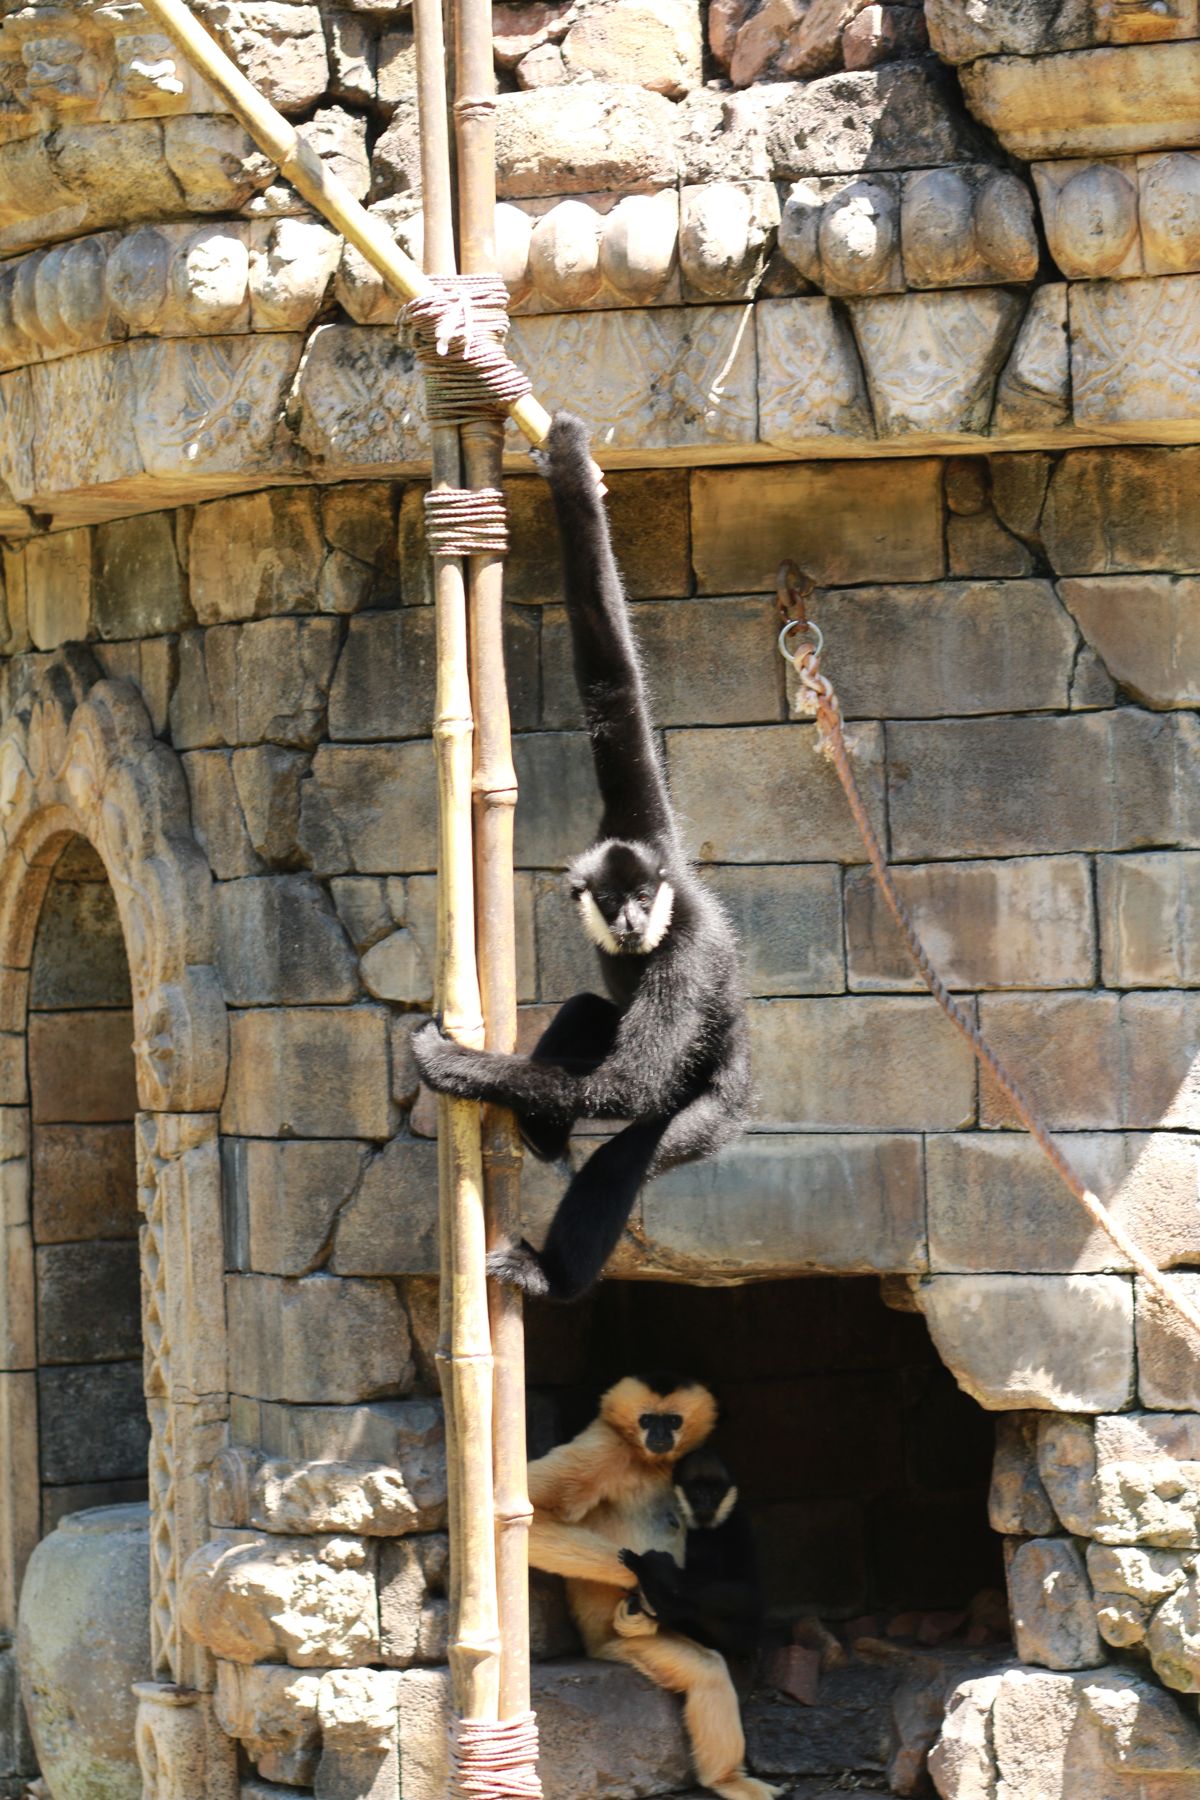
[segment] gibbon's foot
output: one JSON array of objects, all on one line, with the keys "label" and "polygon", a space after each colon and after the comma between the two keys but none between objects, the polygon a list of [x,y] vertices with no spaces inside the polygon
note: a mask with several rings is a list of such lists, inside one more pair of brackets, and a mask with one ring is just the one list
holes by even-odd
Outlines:
[{"label": "gibbon's foot", "polygon": [[548,1163],[561,1163],[565,1158],[569,1141],[570,1129],[542,1120],[525,1119],[518,1114],[516,1118],[518,1132],[523,1144],[538,1160]]},{"label": "gibbon's foot", "polygon": [[636,1595],[627,1595],[618,1603],[613,1620],[613,1628],[619,1636],[626,1638],[652,1636],[658,1632],[657,1619],[644,1608]]},{"label": "gibbon's foot", "polygon": [[549,1292],[549,1283],[536,1252],[522,1240],[521,1244],[500,1243],[486,1257],[486,1270],[489,1277],[502,1284],[516,1287],[531,1297],[545,1297]]},{"label": "gibbon's foot", "polygon": [[725,1800],[777,1800],[788,1791],[785,1787],[773,1786],[757,1778],[740,1771],[723,1780],[708,1783],[710,1790]]}]

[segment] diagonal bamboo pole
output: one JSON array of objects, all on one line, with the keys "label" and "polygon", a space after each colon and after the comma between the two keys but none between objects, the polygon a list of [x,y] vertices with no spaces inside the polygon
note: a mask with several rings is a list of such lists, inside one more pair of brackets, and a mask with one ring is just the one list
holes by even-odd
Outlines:
[{"label": "diagonal bamboo pole", "polygon": [[[191,12],[185,0],[144,0],[144,9],[154,17],[286,179],[362,254],[371,266],[407,301],[430,291],[428,277],[396,244],[383,221],[366,210],[298,133],[252,85]],[[514,401],[508,410],[515,424],[534,446],[543,442],[550,425],[549,414],[531,394]],[[430,264],[429,273],[449,273]]]},{"label": "diagonal bamboo pole", "polygon": [[[518,786],[513,764],[503,641],[503,559],[493,555],[469,558],[468,579],[472,697],[477,722],[475,779],[476,895],[479,966],[487,1047],[506,1052],[515,1049],[517,1024],[513,874],[513,829]],[[498,1601],[501,1632],[500,1718],[515,1720],[530,1709],[528,1543],[532,1514],[526,1475],[524,1323],[521,1295],[516,1288],[491,1283],[488,1294],[494,1359],[494,1466]],[[493,41],[490,0],[454,0],[460,256],[465,274],[494,272],[495,160]],[[511,1112],[491,1106],[485,1110],[483,1132],[485,1203],[489,1242],[520,1237],[520,1145]],[[500,487],[503,428],[494,415],[460,428],[468,487]]]},{"label": "diagonal bamboo pole", "polygon": [[[446,1418],[451,1581],[450,1663],[453,1711],[461,1719],[494,1720],[498,1714],[500,1663],[493,1520],[492,1437],[492,1360],[484,1267],[485,1243],[479,1109],[474,1103],[439,1098],[439,1157],[440,1323],[437,1358]],[[466,601],[461,559],[439,555],[432,558],[437,636],[437,696],[434,728],[439,780],[439,991],[445,1031],[477,1045],[483,1032],[475,957],[471,799],[473,723],[469,683]],[[452,273],[455,268],[448,136],[444,94],[445,49],[439,0],[416,0],[414,7],[418,72],[426,262],[431,273]],[[457,427],[437,424],[432,427],[432,486],[455,489],[461,478]]]}]

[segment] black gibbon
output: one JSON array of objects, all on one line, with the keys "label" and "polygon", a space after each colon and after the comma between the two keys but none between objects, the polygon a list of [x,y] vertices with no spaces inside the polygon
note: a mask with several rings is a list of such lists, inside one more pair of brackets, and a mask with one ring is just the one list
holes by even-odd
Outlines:
[{"label": "black gibbon", "polygon": [[512,1107],[528,1147],[547,1161],[564,1155],[574,1121],[589,1118],[631,1121],[592,1153],[567,1186],[540,1253],[526,1243],[496,1246],[487,1265],[494,1278],[556,1300],[573,1300],[593,1285],[614,1250],[644,1181],[675,1165],[708,1157],[739,1132],[748,1111],[751,1093],[747,1023],[733,932],[717,900],[699,881],[682,851],[649,713],[645,686],[583,423],[562,412],[551,423],[545,465],[558,517],[575,669],[603,807],[598,839],[568,870],[582,925],[596,947],[609,999],[585,992],[564,1003],[530,1057],[476,1050],[449,1041],[432,1021],[412,1041],[426,1083],[437,1091]]},{"label": "black gibbon", "polygon": [[761,1644],[765,1612],[752,1533],[731,1474],[721,1458],[706,1448],[684,1456],[674,1470],[674,1494],[687,1530],[683,1567],[669,1553],[655,1548],[641,1553],[624,1547],[620,1559],[637,1577],[640,1597],[649,1613],[662,1624],[728,1656],[752,1656]]},{"label": "black gibbon", "polygon": [[534,1512],[528,1549],[531,1566],[565,1576],[568,1602],[590,1657],[628,1663],[665,1689],[682,1695],[697,1779],[726,1800],[773,1800],[779,1791],[743,1772],[744,1740],[737,1696],[722,1655],[663,1627],[629,1605],[638,1578],[621,1560],[622,1549],[682,1556],[685,1529],[673,1488],[673,1470],[681,1458],[704,1442],[716,1421],[717,1405],[707,1389],[691,1379],[668,1374],[625,1377],[603,1395],[598,1416],[579,1436],[528,1465],[528,1481]]}]

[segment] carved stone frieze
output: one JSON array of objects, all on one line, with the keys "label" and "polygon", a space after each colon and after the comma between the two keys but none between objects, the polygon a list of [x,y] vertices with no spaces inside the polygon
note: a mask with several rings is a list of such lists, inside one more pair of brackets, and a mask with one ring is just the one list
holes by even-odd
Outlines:
[{"label": "carved stone frieze", "polygon": [[1090,428],[1155,422],[1193,436],[1200,416],[1200,276],[1180,276],[1119,282],[1072,284],[1069,296],[1075,422]]},{"label": "carved stone frieze", "polygon": [[1066,283],[1057,283],[1035,288],[1010,356],[998,381],[992,424],[993,434],[1052,431],[1068,425],[1071,419],[1071,378]]},{"label": "carved stone frieze", "polygon": [[1200,269],[1200,156],[1184,150],[1135,157],[1036,164],[1033,171],[1050,249],[1062,273],[1071,279],[1122,278],[1183,273]]},{"label": "carved stone frieze", "polygon": [[1005,289],[989,288],[859,299],[849,305],[880,438],[912,433],[974,433],[988,430],[996,381],[1014,340],[1025,309],[1023,298]]},{"label": "carved stone frieze", "polygon": [[1194,145],[1200,135],[1200,39],[1134,44],[1068,51],[1044,56],[995,56],[968,63],[960,71],[963,93],[972,112],[997,134],[1006,149],[1025,159],[1118,154]]},{"label": "carved stone frieze", "polygon": [[797,449],[835,437],[874,438],[874,424],[858,352],[850,329],[828,298],[810,297],[769,301],[758,308],[759,428],[763,440],[780,449]]},{"label": "carved stone frieze", "polygon": [[158,1681],[135,1683],[137,1703],[135,1742],[143,1783],[143,1800],[232,1800],[236,1800],[239,1790],[236,1748],[220,1729],[211,1696],[188,1687]]}]

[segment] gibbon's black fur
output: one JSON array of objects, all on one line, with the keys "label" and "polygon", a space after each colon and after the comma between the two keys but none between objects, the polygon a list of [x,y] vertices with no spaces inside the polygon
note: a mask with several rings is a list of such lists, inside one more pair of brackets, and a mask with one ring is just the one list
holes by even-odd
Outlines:
[{"label": "gibbon's black fur", "polygon": [[637,1576],[643,1605],[663,1625],[728,1656],[753,1655],[760,1646],[765,1613],[752,1534],[729,1469],[715,1453],[702,1449],[681,1458],[673,1473],[675,1495],[687,1528],[684,1565],[680,1569],[666,1551],[621,1552],[621,1562]]},{"label": "gibbon's black fur", "polygon": [[644,1181],[671,1167],[708,1157],[740,1131],[750,1102],[748,1032],[733,932],[718,902],[696,877],[681,848],[584,424],[561,412],[552,421],[544,463],[558,516],[575,671],[603,806],[597,842],[570,866],[569,878],[584,927],[596,945],[608,998],[584,992],[565,1003],[529,1057],[476,1050],[453,1043],[431,1022],[412,1042],[425,1081],[437,1091],[512,1107],[529,1148],[547,1161],[564,1155],[572,1126],[580,1118],[628,1120],[626,1127],[597,1149],[569,1183],[540,1253],[524,1242],[493,1249],[487,1266],[494,1278],[555,1300],[573,1300],[593,1285],[614,1250]]}]

